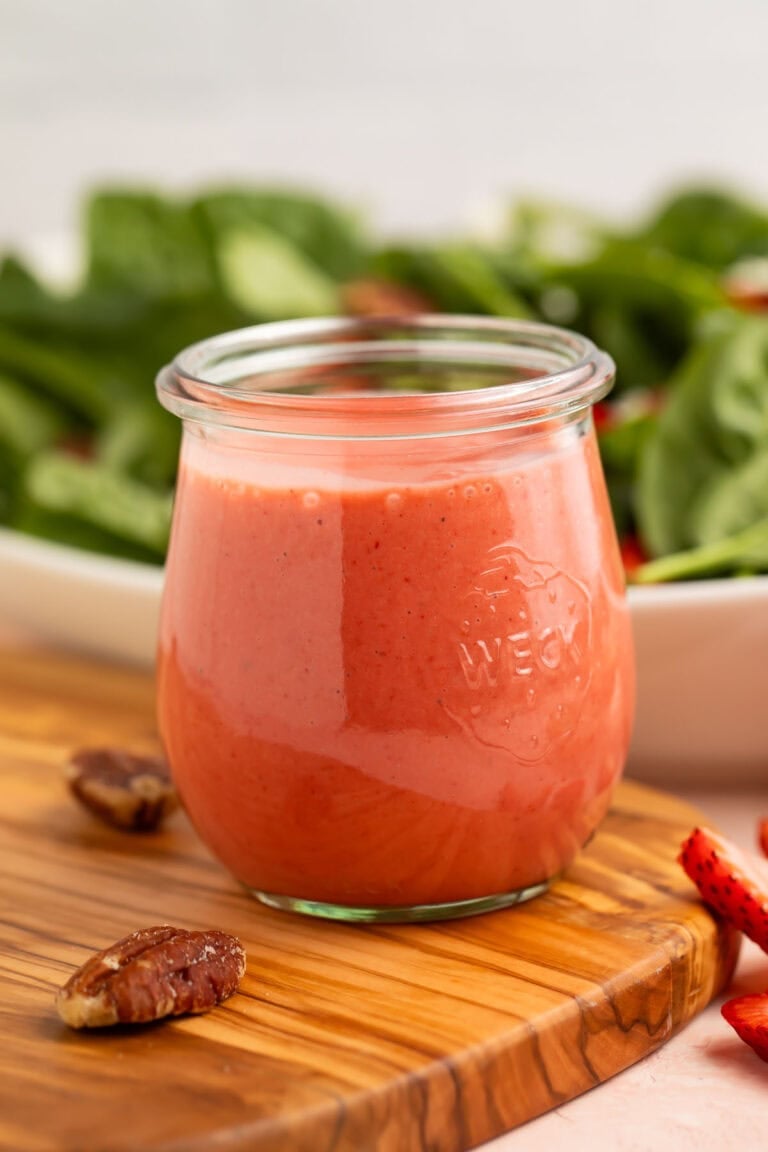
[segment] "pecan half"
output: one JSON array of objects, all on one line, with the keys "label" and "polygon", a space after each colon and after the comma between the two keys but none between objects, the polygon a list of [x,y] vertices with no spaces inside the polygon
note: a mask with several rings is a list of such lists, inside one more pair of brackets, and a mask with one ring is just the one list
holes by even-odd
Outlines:
[{"label": "pecan half", "polygon": [[189,931],[165,925],[138,930],[96,954],[77,970],[57,994],[56,1008],[63,1021],[74,1029],[108,1026],[120,1023],[146,1023],[170,1016],[207,1012],[236,991],[245,970],[246,956],[239,939],[219,931]]},{"label": "pecan half", "polygon": [[161,757],[142,756],[114,748],[81,749],[72,755],[64,770],[70,789],[77,799],[93,813],[112,826],[137,831],[151,831],[178,807],[179,800],[166,763]]}]

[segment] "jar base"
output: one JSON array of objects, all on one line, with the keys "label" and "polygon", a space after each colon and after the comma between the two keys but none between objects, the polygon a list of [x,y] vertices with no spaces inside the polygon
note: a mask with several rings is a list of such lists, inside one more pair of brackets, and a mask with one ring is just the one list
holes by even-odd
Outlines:
[{"label": "jar base", "polygon": [[355,923],[408,923],[445,920],[474,916],[512,906],[539,896],[547,890],[552,881],[546,881],[515,891],[453,902],[404,906],[355,906],[322,902],[270,893],[250,888],[246,889],[260,902],[272,908],[317,918]]}]

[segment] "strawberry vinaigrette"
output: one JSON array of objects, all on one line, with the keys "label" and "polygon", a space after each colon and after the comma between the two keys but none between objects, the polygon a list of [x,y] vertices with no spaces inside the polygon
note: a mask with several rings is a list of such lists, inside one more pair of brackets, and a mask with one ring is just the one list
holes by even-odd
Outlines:
[{"label": "strawberry vinaigrette", "polygon": [[[191,350],[159,378],[160,398],[184,419],[184,438],[159,642],[158,703],[162,737],[181,796],[198,833],[234,876],[269,904],[321,915],[358,919],[416,919],[478,912],[535,895],[567,866],[605,815],[628,748],[633,708],[633,660],[621,565],[590,415],[590,402],[610,386],[611,363],[580,337],[531,324],[481,322],[442,317],[425,329],[412,320],[390,335],[380,322],[269,326],[224,338],[239,342],[213,361],[208,345]],[[395,338],[403,341],[395,369],[386,356]]]}]

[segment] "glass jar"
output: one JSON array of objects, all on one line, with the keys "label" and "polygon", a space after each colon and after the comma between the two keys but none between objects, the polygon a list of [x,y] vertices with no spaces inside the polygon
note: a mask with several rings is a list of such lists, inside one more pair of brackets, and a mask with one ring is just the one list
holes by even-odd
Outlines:
[{"label": "glass jar", "polygon": [[223,335],[187,349],[157,377],[160,401],[184,421],[181,460],[160,627],[158,683],[161,736],[185,807],[200,836],[236,878],[268,905],[326,917],[356,920],[415,920],[461,916],[508,905],[538,894],[568,865],[605,814],[628,749],[634,700],[633,655],[623,576],[591,415],[591,404],[607,392],[614,378],[612,361],[580,335],[534,323],[436,315],[405,320],[316,320],[269,324]]}]

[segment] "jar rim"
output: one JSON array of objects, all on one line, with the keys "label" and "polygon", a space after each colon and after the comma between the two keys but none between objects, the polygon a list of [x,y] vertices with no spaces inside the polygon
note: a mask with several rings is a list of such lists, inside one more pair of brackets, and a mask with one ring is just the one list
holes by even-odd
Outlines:
[{"label": "jar rim", "polygon": [[[437,436],[528,425],[581,412],[610,391],[616,371],[612,359],[589,339],[573,331],[534,321],[455,314],[424,314],[409,317],[321,318],[270,322],[223,333],[184,348],[157,376],[156,387],[161,404],[184,420],[279,435],[342,438]],[[429,366],[443,370],[494,372],[502,381],[443,391],[353,391],[307,392],[308,382],[337,367],[368,369],[375,365],[381,371],[394,364],[418,372]],[[504,373],[527,372],[523,379],[505,379]]]}]

